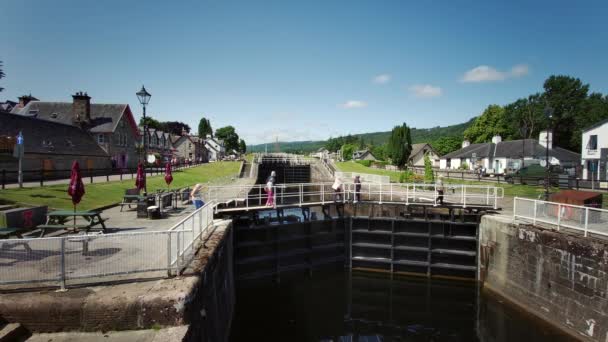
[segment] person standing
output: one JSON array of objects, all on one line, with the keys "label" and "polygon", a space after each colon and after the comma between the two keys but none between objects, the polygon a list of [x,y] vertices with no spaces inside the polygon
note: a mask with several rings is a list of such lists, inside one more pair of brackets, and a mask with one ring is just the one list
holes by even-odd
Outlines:
[{"label": "person standing", "polygon": [[190,196],[195,207],[195,209],[198,209],[204,206],[204,202],[202,196],[202,185],[199,183],[197,183],[192,190]]},{"label": "person standing", "polygon": [[439,177],[435,185],[436,187],[437,195],[437,197],[436,204],[437,202],[442,205],[444,204],[444,187],[442,177]]},{"label": "person standing", "polygon": [[276,172],[272,171],[270,176],[267,179],[266,183],[265,190],[267,194],[267,199],[266,206],[268,206],[275,207],[274,198],[274,187],[276,180]]},{"label": "person standing", "polygon": [[336,175],[334,185],[333,183],[332,188],[334,191],[334,202],[336,202],[341,201],[342,185],[342,183],[338,176],[337,177]]},{"label": "person standing", "polygon": [[356,203],[360,201],[361,199],[361,180],[359,175],[356,175],[354,179],[355,189],[355,194],[354,203]]}]

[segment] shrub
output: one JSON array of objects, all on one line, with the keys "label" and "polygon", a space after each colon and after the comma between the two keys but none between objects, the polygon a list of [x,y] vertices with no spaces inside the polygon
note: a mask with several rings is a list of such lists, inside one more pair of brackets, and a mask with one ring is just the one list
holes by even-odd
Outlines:
[{"label": "shrub", "polygon": [[429,156],[427,153],[424,157],[424,181],[427,183],[434,183],[434,174],[431,161]]},{"label": "shrub", "polygon": [[372,161],[370,160],[360,160],[356,161],[356,162],[366,167],[370,167],[372,163]]},{"label": "shrub", "polygon": [[465,162],[466,163],[462,163],[459,167],[459,169],[464,170],[469,170],[469,167],[467,163]]}]

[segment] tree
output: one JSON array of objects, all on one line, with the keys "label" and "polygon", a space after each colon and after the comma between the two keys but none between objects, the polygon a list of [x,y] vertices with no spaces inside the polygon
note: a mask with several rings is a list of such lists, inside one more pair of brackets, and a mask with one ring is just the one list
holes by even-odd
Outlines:
[{"label": "tree", "polygon": [[224,140],[224,145],[227,151],[235,150],[239,151],[239,137],[235,130],[234,126],[228,126],[217,129],[215,132],[215,136],[219,139]]},{"label": "tree", "polygon": [[[3,71],[3,63],[4,62],[0,61],[0,78],[1,80],[4,76],[5,78],[5,73]],[[4,90],[4,88],[0,87],[0,92]]]},{"label": "tree", "polygon": [[356,149],[356,146],[353,144],[345,144],[341,146],[342,158],[345,160],[351,160],[353,154]]},{"label": "tree", "polygon": [[510,127],[509,132],[515,137],[523,139],[538,138],[539,133],[547,127],[547,121],[544,115],[545,100],[541,94],[537,93],[526,98],[519,99],[505,107],[505,119]]},{"label": "tree", "polygon": [[452,152],[457,150],[461,148],[462,138],[455,136],[444,136],[430,144],[437,152],[441,156]]},{"label": "tree", "polygon": [[246,153],[247,149],[247,147],[245,141],[242,139],[240,139],[239,142],[239,147],[238,151],[243,154]]},{"label": "tree", "polygon": [[381,144],[383,145],[373,145],[370,149],[372,153],[377,159],[381,160],[385,160],[386,158],[386,144]]},{"label": "tree", "polygon": [[387,145],[387,155],[391,160],[393,164],[401,168],[405,166],[409,159],[411,152],[412,147],[411,140],[411,136],[409,127],[404,123],[400,126],[395,126],[392,131]]},{"label": "tree", "polygon": [[162,128],[163,131],[176,135],[181,136],[184,129],[189,134],[191,130],[190,126],[182,122],[176,121],[168,121],[166,122],[161,122]]},{"label": "tree", "polygon": [[139,125],[143,127],[144,125],[148,127],[147,128],[151,129],[162,130],[163,126],[160,122],[151,117],[147,116],[144,121],[143,116],[140,120]]},{"label": "tree", "polygon": [[424,155],[424,179],[426,183],[434,183],[434,174],[432,166],[432,163],[428,154],[428,153]]},{"label": "tree", "polygon": [[584,123],[576,119],[583,116],[585,102],[588,94],[589,88],[589,84],[583,84],[580,79],[562,75],[552,75],[544,83],[544,96],[547,105],[553,109],[553,119],[551,124],[554,132],[553,139],[555,145],[575,151],[580,151],[581,138],[580,131],[583,125],[588,125],[592,123]]},{"label": "tree", "polygon": [[212,135],[213,133],[212,127],[209,120],[204,117],[200,119],[198,127],[198,136],[201,138],[206,138],[207,135]]},{"label": "tree", "polygon": [[506,120],[504,108],[498,105],[489,105],[484,111],[475,121],[473,124],[464,131],[464,137],[472,143],[482,143],[491,141],[493,136],[499,135],[503,138],[510,138],[513,134]]}]

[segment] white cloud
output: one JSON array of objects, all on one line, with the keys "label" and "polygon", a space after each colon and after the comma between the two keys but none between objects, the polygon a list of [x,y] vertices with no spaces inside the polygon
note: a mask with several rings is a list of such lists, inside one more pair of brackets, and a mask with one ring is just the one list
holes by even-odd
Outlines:
[{"label": "white cloud", "polygon": [[340,105],[340,107],[347,109],[360,108],[366,107],[367,105],[367,103],[363,101],[355,100],[350,100]]},{"label": "white cloud", "polygon": [[413,95],[419,98],[430,98],[437,97],[442,95],[442,89],[439,87],[431,86],[433,85],[415,85],[410,87],[409,90]]},{"label": "white cloud", "polygon": [[528,65],[522,64],[518,64],[520,65],[516,65],[511,68],[511,76],[514,77],[521,77],[527,75],[529,71],[529,69]]},{"label": "white cloud", "polygon": [[479,82],[498,81],[502,81],[508,78],[518,78],[527,75],[529,71],[529,67],[524,64],[520,64],[512,67],[510,71],[500,71],[490,66],[486,65],[481,65],[467,71],[462,77],[461,81],[466,83],[471,82]]},{"label": "white cloud", "polygon": [[392,78],[390,74],[382,74],[375,76],[372,80],[373,83],[378,84],[385,84],[391,81],[391,77]]}]

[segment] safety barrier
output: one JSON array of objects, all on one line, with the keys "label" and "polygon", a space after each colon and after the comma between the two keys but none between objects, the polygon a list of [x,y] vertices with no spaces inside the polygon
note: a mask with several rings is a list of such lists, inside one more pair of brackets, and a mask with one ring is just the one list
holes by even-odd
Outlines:
[{"label": "safety barrier", "polygon": [[536,224],[540,223],[555,227],[558,231],[563,228],[569,228],[569,229],[582,232],[585,237],[590,233],[601,235],[608,236],[608,210],[560,203],[516,197],[514,200],[514,220],[519,220]]},{"label": "safety barrier", "polygon": [[73,235],[61,237],[12,239],[0,240],[0,285],[22,284],[66,287],[68,282],[82,284],[99,282],[101,280],[122,280],[136,278],[136,274],[147,273],[151,276],[160,277],[180,272],[193,258],[197,242],[205,239],[209,234],[213,225],[213,210],[215,203],[211,202],[190,214],[167,231],[134,232],[128,233]]},{"label": "safety barrier", "polygon": [[334,176],[339,178],[342,182],[353,182],[355,177],[359,175],[361,183],[375,183],[386,184],[390,183],[390,176],[384,176],[380,175],[363,173],[353,172],[341,172],[335,171]]}]

